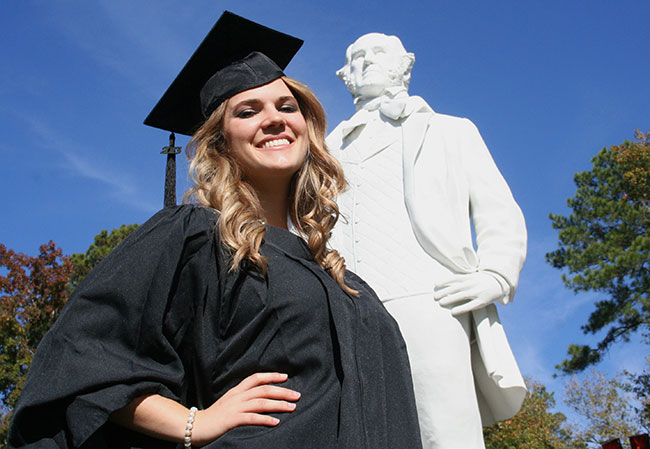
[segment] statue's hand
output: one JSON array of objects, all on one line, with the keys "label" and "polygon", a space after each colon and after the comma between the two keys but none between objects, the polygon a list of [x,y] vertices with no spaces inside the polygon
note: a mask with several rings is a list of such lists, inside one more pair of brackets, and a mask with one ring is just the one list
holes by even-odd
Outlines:
[{"label": "statue's hand", "polygon": [[494,277],[484,272],[475,272],[475,273],[456,275],[442,282],[435,287],[434,297],[442,307],[451,307],[452,315],[456,316],[468,312],[482,308],[502,298],[504,294],[502,287]]}]

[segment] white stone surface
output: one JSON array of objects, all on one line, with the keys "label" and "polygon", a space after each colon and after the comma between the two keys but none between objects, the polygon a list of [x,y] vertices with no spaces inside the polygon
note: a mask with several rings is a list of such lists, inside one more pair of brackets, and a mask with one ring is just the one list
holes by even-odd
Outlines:
[{"label": "white stone surface", "polygon": [[[357,112],[348,120],[341,122],[327,138],[329,149],[342,163],[351,188],[338,200],[343,218],[336,226],[331,244],[345,257],[348,266],[371,285],[399,323],[409,349],[424,448],[483,448],[481,427],[516,414],[527,391],[499,320],[495,303],[507,304],[513,299],[526,251],[526,231],[523,216],[475,126],[469,120],[436,113],[421,97],[407,95],[414,54],[406,52],[398,38],[372,32],[359,38],[346,52],[346,65],[337,73],[352,94]],[[477,240],[472,239],[472,226]]]}]

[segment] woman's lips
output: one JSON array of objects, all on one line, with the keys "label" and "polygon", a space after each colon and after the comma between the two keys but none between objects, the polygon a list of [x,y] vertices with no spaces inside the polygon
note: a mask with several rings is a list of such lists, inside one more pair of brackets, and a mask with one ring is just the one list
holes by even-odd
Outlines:
[{"label": "woman's lips", "polygon": [[266,149],[284,146],[288,145],[291,143],[289,139],[285,138],[276,138],[278,139],[274,139],[266,141],[259,145],[257,145],[261,148]]}]

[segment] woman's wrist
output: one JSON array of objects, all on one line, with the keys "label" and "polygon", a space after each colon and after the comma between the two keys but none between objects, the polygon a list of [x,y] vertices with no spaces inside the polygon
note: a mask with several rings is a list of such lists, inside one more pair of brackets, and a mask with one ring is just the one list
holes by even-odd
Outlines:
[{"label": "woman's wrist", "polygon": [[192,448],[192,443],[193,429],[195,420],[195,416],[198,410],[196,407],[191,407],[188,411],[188,416],[185,428],[184,437],[184,447],[188,448]]},{"label": "woman's wrist", "polygon": [[[202,424],[205,424],[204,420],[205,416],[204,417],[205,410],[197,410],[194,415],[193,427],[192,428],[191,441],[192,447],[201,447],[210,442],[206,440],[203,430]],[[189,409],[188,411],[188,418],[189,416]]]},{"label": "woman's wrist", "polygon": [[[122,426],[162,440],[178,442],[183,443],[189,415],[189,410],[177,401],[158,395],[154,394],[136,398],[129,404],[121,409],[114,412],[110,415],[110,420]],[[192,429],[192,446],[196,444],[194,429]]]}]

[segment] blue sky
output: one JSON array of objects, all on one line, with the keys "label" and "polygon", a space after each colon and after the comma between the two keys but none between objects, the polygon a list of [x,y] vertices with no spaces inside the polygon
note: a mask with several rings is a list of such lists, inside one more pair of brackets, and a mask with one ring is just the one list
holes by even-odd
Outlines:
[{"label": "blue sky", "polygon": [[[650,130],[650,60],[648,56],[650,3],[644,0],[496,1],[391,1],[399,10],[382,7],[380,2],[346,1],[311,2],[288,0],[271,2],[160,0],[156,1],[98,0],[90,2],[3,1],[0,12],[2,34],[0,84],[0,185],[6,202],[0,217],[0,242],[18,251],[34,254],[40,244],[52,239],[68,254],[85,251],[97,232],[127,223],[141,223],[162,206],[164,159],[159,153],[169,134],[143,125],[142,121],[224,9],[304,39],[304,46],[288,67],[287,74],[312,86],[328,112],[330,129],[354,112],[350,95],[334,73],[344,62],[345,47],[367,31],[395,34],[416,57],[410,92],[423,97],[438,112],[470,118],[478,127],[526,217],[529,234],[529,253],[515,302],[499,310],[522,371],[544,383],[560,397],[562,380],[551,377],[570,343],[595,341],[581,334],[579,326],[585,322],[598,295],[574,295],[563,287],[559,272],[546,265],[543,254],[556,248],[556,232],[551,229],[548,212],[566,213],[565,200],[574,194],[573,173],[590,168],[590,158],[602,148],[632,138],[635,129]],[[643,369],[647,347],[635,341],[614,348],[599,367],[608,372]],[[184,158],[179,158],[178,191],[180,196],[188,184]],[[176,143],[184,145],[188,140],[181,136]]]}]

